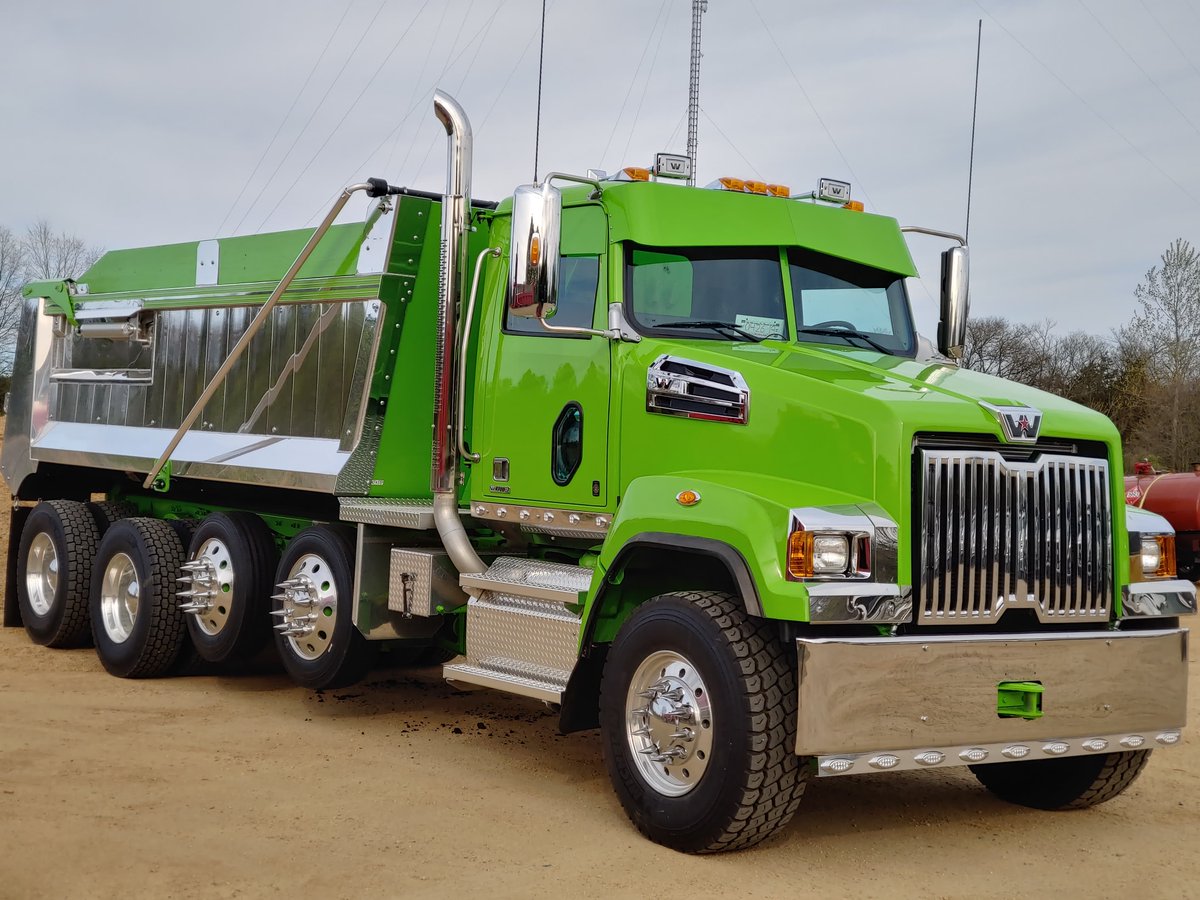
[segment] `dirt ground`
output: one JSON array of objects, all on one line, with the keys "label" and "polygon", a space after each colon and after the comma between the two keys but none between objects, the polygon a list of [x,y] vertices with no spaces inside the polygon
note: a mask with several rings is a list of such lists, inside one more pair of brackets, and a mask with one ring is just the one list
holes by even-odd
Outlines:
[{"label": "dirt ground", "polygon": [[[1044,813],[1007,806],[989,796],[965,769],[814,780],[792,825],[758,849],[716,857],[686,858],[644,840],[627,821],[606,779],[596,732],[559,736],[552,716],[536,702],[490,693],[456,693],[432,669],[381,671],[354,688],[318,694],[295,687],[268,663],[247,675],[130,681],[107,676],[91,650],[56,651],[34,646],[19,629],[0,629],[0,898],[318,897],[322,898],[603,896],[764,897],[1200,897],[1200,747],[1192,730],[1181,747],[1157,752],[1140,780],[1119,799],[1086,812]],[[1194,649],[1190,720],[1196,724],[1199,670]]]}]

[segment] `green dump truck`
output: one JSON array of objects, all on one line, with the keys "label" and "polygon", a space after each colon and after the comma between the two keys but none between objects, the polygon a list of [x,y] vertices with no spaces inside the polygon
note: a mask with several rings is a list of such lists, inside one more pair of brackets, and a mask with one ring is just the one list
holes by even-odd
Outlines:
[{"label": "green dump truck", "polygon": [[[272,639],[288,675],[311,690],[358,680],[378,653],[442,664],[448,681],[537,698],[559,711],[563,731],[598,728],[611,781],[633,823],[651,839],[687,852],[749,847],[789,822],[811,777],[969,764],[984,786],[1009,801],[1042,809],[1090,806],[1124,790],[1157,747],[1178,743],[1186,716],[1186,634],[1179,616],[1195,611],[1195,590],[1170,570],[1171,527],[1144,512],[1131,540],[1122,503],[1120,437],[1105,417],[1051,395],[958,368],[967,311],[967,250],[953,234],[944,256],[938,355],[916,335],[904,279],[916,275],[904,231],[893,219],[860,211],[841,182],[797,198],[786,187],[724,179],[704,190],[667,178],[689,173],[689,160],[665,156],[650,170],[548,176],[498,204],[471,200],[471,130],[463,109],[441,92],[433,105],[448,134],[448,184],[443,196],[402,189],[375,179],[347,187],[319,228],[109,252],[79,279],[27,286],[1,466],[14,495],[4,619],[50,647],[94,645],[106,670],[123,678],[169,675],[197,656],[215,665],[247,659]],[[333,224],[356,191],[378,199],[364,224]]]}]

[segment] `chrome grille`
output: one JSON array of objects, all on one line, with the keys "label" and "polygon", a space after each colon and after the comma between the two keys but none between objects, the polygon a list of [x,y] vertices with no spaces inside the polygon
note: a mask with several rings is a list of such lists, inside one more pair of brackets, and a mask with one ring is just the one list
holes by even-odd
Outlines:
[{"label": "chrome grille", "polygon": [[1100,459],[1047,454],[1032,462],[1005,461],[997,452],[921,450],[921,472],[919,622],[926,624],[948,623],[985,624],[996,622],[1007,608],[1033,608],[1044,623],[1108,619],[1112,590],[1112,515],[1107,461]]}]

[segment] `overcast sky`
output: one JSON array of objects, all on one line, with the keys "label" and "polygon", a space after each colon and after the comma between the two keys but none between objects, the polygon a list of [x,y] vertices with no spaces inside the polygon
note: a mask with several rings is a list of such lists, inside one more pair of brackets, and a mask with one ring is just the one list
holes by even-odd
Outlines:
[{"label": "overcast sky", "polygon": [[[965,216],[977,21],[984,20],[971,217],[972,314],[1055,320],[1060,328],[1104,332],[1130,318],[1134,286],[1176,236],[1200,245],[1200,0],[923,0],[919,3],[799,0],[710,0],[704,26],[698,173],[701,184],[723,175],[756,176],[808,191],[821,176],[848,179],[869,209],[912,223],[961,232]],[[444,183],[444,133],[431,113],[432,88],[439,84],[464,104],[475,130],[474,195],[495,200],[533,176],[540,0],[206,0],[194,3],[0,0],[0,224],[20,231],[38,217],[109,249],[312,225],[341,186],[371,174],[410,186],[440,191]],[[649,163],[657,150],[685,150],[690,0],[548,0],[539,169],[575,171]],[[917,237],[912,245],[925,285],[912,285],[913,304],[924,332],[932,329],[941,242]]]}]

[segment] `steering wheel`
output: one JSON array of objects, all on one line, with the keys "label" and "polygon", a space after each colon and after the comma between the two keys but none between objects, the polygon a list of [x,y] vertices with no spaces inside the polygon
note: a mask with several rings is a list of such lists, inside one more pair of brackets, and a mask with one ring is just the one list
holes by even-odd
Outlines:
[{"label": "steering wheel", "polygon": [[853,324],[844,320],[829,320],[807,327],[822,328],[830,328],[828,327],[843,328],[852,331],[858,331],[857,327]]}]

